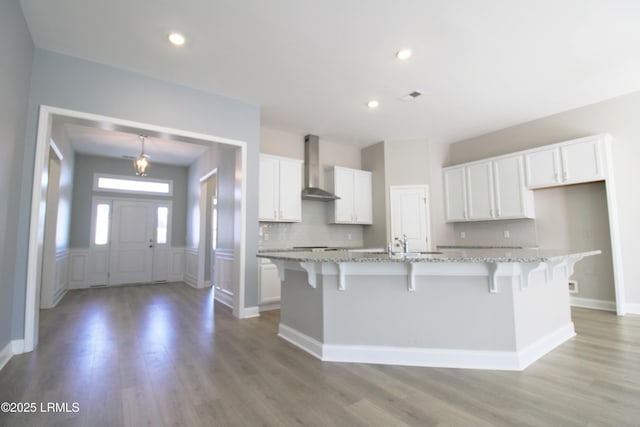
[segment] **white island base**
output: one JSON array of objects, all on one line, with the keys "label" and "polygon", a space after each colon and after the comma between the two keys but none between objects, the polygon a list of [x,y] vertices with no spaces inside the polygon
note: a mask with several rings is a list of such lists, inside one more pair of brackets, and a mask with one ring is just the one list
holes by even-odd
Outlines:
[{"label": "white island base", "polygon": [[582,259],[582,255],[535,263],[457,262],[370,262],[293,261],[269,256],[278,267],[282,280],[282,294],[279,336],[324,361],[352,362],[417,366],[506,370],[521,370],[575,335],[571,315],[567,283],[575,262]]}]

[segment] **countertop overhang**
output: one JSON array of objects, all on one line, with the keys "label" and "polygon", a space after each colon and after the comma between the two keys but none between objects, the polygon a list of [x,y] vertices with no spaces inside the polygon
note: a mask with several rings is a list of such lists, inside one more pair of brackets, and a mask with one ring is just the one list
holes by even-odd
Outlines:
[{"label": "countertop overhang", "polygon": [[308,285],[315,289],[317,274],[329,274],[338,276],[338,289],[342,291],[346,290],[346,275],[381,274],[404,275],[407,279],[407,287],[409,291],[416,291],[416,276],[421,275],[433,276],[438,275],[477,275],[489,277],[489,293],[497,293],[497,278],[507,276],[519,276],[522,289],[527,287],[531,273],[541,270],[546,271],[546,281],[552,281],[556,267],[563,266],[567,277],[573,274],[574,265],[585,257],[600,254],[601,250],[583,251],[575,251],[524,249],[507,250],[503,249],[475,249],[471,250],[447,250],[440,253],[429,253],[410,255],[342,251],[320,252],[301,251],[293,252],[277,252],[259,253],[258,257],[269,259],[277,266],[281,282],[285,280],[285,271],[288,269],[306,272]]},{"label": "countertop overhang", "polygon": [[416,263],[534,263],[561,261],[567,258],[579,258],[600,254],[601,250],[583,251],[549,250],[537,249],[471,249],[469,250],[444,250],[440,253],[428,253],[406,256],[399,254],[390,255],[386,253],[372,252],[333,251],[323,252],[299,251],[263,252],[256,255],[259,257],[277,260],[300,262],[339,263],[385,262]]}]

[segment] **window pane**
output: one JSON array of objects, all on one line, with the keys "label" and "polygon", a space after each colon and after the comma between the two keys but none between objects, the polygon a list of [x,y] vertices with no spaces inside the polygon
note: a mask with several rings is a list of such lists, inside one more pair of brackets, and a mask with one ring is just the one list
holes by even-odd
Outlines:
[{"label": "window pane", "polygon": [[97,207],[96,220],[95,243],[97,245],[104,245],[108,244],[109,228],[110,204],[98,204]]},{"label": "window pane", "polygon": [[157,225],[156,240],[157,244],[167,244],[167,237],[168,207],[157,207]]},{"label": "window pane", "polygon": [[100,177],[98,179],[98,188],[105,190],[113,190],[139,192],[169,194],[170,190],[169,182],[162,182],[143,180],[131,180],[114,178]]}]

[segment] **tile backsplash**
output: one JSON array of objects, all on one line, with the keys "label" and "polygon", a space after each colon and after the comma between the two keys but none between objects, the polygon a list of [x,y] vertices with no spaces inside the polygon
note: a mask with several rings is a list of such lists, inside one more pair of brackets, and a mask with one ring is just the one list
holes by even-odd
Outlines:
[{"label": "tile backsplash", "polygon": [[363,243],[363,226],[359,225],[328,224],[328,210],[331,204],[324,202],[302,200],[302,223],[281,223],[261,222],[259,230],[259,249],[270,249],[289,248],[295,246],[320,246],[343,247],[361,247]]},{"label": "tile backsplash", "polygon": [[536,221],[532,219],[518,219],[516,220],[484,221],[474,222],[458,223],[454,224],[455,240],[455,245],[464,246],[513,246],[534,247],[538,247],[538,241],[536,227]]}]

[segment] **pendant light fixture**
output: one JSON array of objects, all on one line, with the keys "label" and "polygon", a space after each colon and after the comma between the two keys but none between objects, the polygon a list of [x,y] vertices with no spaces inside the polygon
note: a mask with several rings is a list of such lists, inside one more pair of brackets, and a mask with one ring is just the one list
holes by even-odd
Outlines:
[{"label": "pendant light fixture", "polygon": [[142,149],[139,158],[133,161],[136,171],[136,175],[143,177],[147,175],[147,170],[150,164],[149,161],[149,156],[145,154],[144,148],[146,136],[139,135],[141,142]]}]

